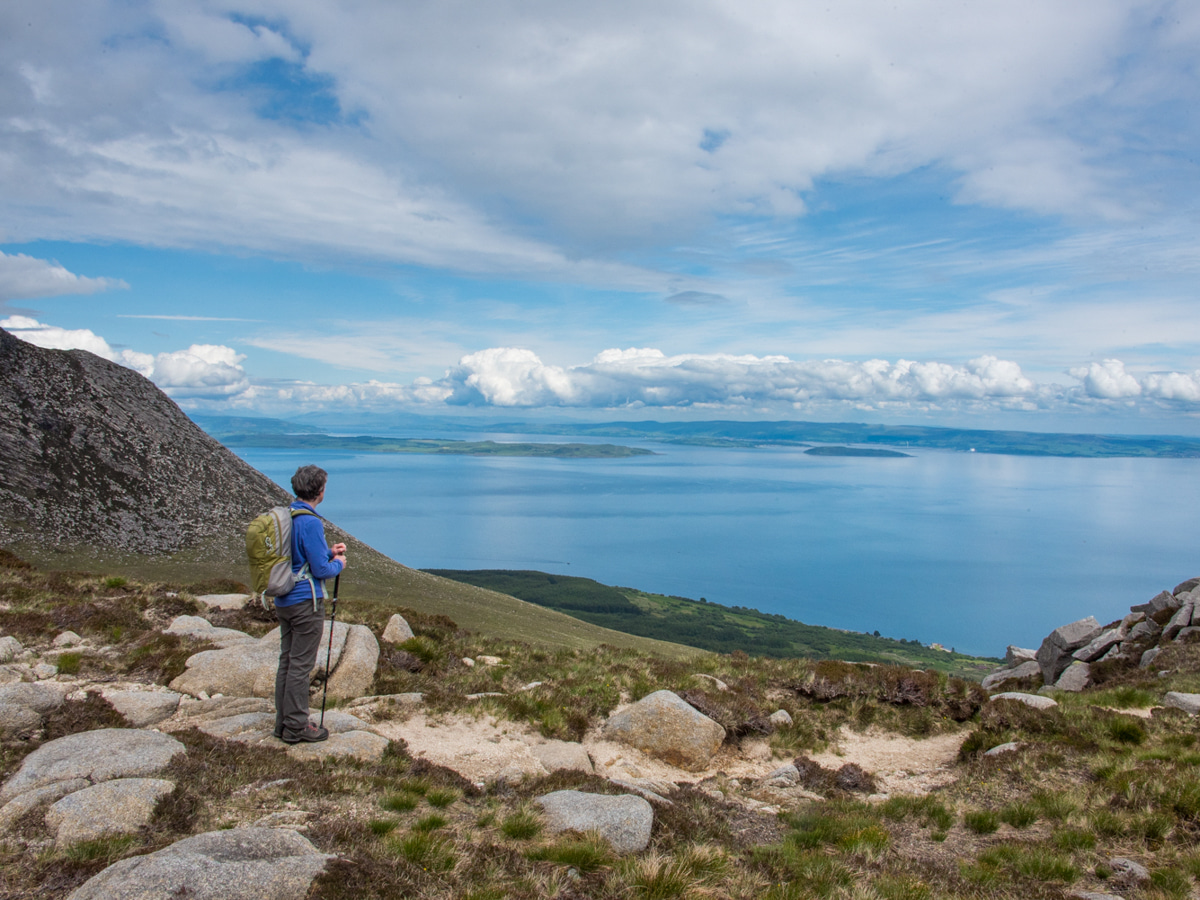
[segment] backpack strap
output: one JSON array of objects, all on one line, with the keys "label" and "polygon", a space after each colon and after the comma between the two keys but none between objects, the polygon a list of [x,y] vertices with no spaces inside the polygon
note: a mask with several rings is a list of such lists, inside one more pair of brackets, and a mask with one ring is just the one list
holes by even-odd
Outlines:
[{"label": "backpack strap", "polygon": [[[309,583],[312,594],[313,609],[316,613],[318,600],[315,583],[311,573],[309,561],[306,559],[302,567],[297,573],[297,581],[303,579]],[[319,518],[316,513],[306,509],[300,509],[290,508],[290,512],[293,519],[299,515],[313,516]]]}]

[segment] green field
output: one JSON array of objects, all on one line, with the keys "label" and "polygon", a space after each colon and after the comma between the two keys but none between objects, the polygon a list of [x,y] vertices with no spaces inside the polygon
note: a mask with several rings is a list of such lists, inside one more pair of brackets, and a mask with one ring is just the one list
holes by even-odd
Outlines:
[{"label": "green field", "polygon": [[798,657],[898,664],[976,678],[993,670],[998,661],[931,649],[914,640],[902,640],[805,624],[780,615],[685,598],[648,593],[631,588],[606,586],[590,579],[531,571],[484,570],[428,570],[433,574],[516,597],[609,629],[724,653],[741,651],[750,655],[779,658]]}]

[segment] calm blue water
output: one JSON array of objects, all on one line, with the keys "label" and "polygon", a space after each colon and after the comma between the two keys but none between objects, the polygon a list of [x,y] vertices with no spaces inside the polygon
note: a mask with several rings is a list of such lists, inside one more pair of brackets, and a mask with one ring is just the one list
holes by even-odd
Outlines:
[{"label": "calm blue water", "polygon": [[1001,656],[1007,643],[1036,647],[1051,629],[1091,613],[1104,622],[1200,571],[1195,510],[1200,509],[1200,460],[1078,460],[922,451],[907,459],[816,458],[785,449],[738,450],[646,445],[661,455],[623,460],[539,460],[245,449],[242,458],[286,487],[297,465],[313,462],[329,470],[331,483],[321,513],[389,556],[415,568],[527,568],[593,578],[602,582],[750,607],[816,624],[945,644],[964,652]]}]

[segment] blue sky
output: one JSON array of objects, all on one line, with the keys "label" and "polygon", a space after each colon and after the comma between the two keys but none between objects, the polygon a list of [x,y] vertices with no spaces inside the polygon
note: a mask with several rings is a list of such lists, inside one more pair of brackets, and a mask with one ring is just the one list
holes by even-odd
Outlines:
[{"label": "blue sky", "polygon": [[574,417],[795,418],[1200,434],[1200,357],[1198,197],[1200,6],[1166,2],[849,2],[375,3],[305,2],[8,2],[0,10],[0,326],[43,346],[88,349],[144,372],[190,410],[282,415],[318,410],[555,414]]}]

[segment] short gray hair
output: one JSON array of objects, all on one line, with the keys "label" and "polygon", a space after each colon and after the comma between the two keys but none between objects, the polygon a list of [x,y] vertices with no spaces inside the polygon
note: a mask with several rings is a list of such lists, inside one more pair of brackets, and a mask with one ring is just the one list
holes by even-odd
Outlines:
[{"label": "short gray hair", "polygon": [[291,483],[294,492],[298,499],[305,501],[313,501],[320,495],[326,484],[327,478],[327,472],[316,465],[306,465],[297,469],[296,473],[292,476]]}]

